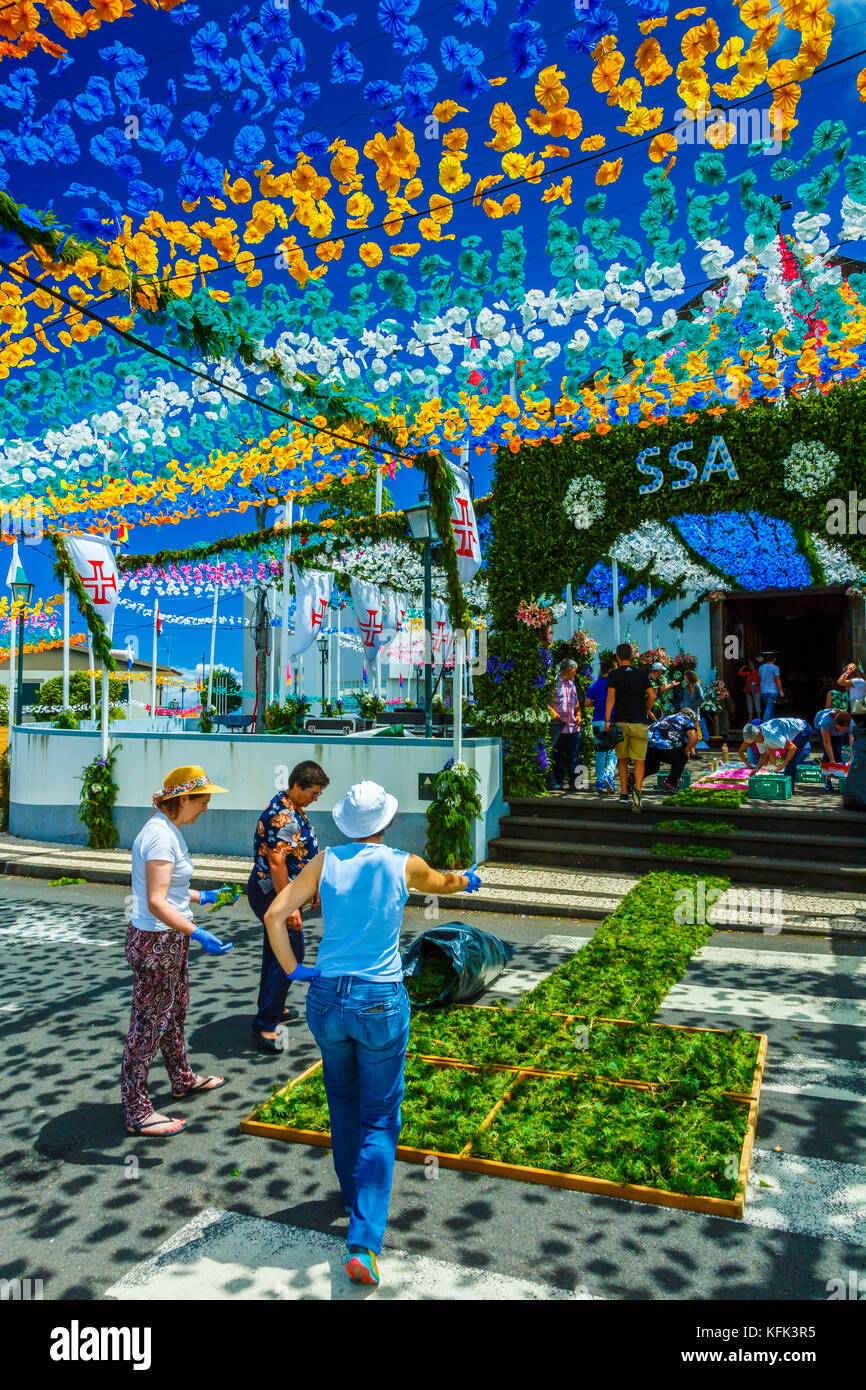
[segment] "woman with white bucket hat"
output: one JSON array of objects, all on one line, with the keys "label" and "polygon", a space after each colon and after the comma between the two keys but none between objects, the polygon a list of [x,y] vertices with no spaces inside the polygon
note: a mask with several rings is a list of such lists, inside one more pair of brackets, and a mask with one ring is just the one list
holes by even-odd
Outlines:
[{"label": "woman with white bucket hat", "polygon": [[[312,980],[306,1003],[307,1022],[322,1053],[324,1083],[329,1105],[333,1159],[349,1221],[345,1267],[352,1279],[373,1285],[379,1282],[377,1259],[384,1237],[401,1116],[404,1064],[409,1031],[410,1003],[403,981],[399,941],[404,909],[410,890],[438,896],[477,891],[481,883],[474,866],[463,873],[436,871],[418,856],[386,846],[382,841],[397,812],[398,800],[373,781],[354,784],[332,812],[337,827],[351,843],[323,850],[278,895],[264,917],[272,949],[288,975]],[[315,969],[299,966],[291,950],[286,924],[293,911],[319,893],[323,925]]]}]

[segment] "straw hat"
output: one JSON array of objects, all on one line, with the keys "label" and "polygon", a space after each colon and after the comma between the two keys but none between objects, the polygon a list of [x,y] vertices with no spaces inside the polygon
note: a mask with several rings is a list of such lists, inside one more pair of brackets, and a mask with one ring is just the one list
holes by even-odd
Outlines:
[{"label": "straw hat", "polygon": [[163,788],[153,794],[153,804],[157,807],[165,798],[186,794],[228,793],[227,789],[212,783],[202,767],[198,765],[187,765],[173,770],[165,777]]},{"label": "straw hat", "polygon": [[363,781],[352,786],[332,811],[333,818],[339,830],[350,839],[362,839],[380,832],[391,822],[398,808],[397,798],[386,792],[384,788],[371,781]]}]

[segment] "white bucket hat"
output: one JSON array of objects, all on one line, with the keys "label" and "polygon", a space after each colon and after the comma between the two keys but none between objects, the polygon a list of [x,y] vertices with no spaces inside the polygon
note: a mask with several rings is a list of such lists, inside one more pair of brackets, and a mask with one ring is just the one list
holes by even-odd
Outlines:
[{"label": "white bucket hat", "polygon": [[361,839],[378,833],[390,823],[396,813],[398,806],[397,798],[386,792],[384,788],[371,781],[363,781],[352,786],[346,794],[333,809],[332,816],[339,830],[350,839]]}]

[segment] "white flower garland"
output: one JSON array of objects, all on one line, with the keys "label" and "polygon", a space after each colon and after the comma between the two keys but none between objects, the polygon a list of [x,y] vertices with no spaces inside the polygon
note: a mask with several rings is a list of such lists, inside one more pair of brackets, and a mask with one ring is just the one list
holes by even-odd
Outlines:
[{"label": "white flower garland", "polygon": [[606,507],[605,489],[603,483],[589,474],[572,481],[566,492],[563,504],[566,513],[577,530],[587,530],[595,521],[600,519],[605,515]]},{"label": "white flower garland", "polygon": [[786,486],[801,493],[805,497],[809,498],[817,496],[832,482],[840,460],[838,454],[816,441],[798,441],[792,448],[784,463],[784,481]]}]

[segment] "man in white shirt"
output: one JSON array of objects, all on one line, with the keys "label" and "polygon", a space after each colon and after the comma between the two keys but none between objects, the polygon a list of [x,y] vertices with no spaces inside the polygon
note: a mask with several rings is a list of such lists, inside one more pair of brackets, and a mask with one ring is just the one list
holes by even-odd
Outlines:
[{"label": "man in white shirt", "polygon": [[762,701],[762,723],[773,716],[777,700],[785,697],[782,689],[779,668],[775,663],[775,652],[768,652],[761,653],[765,659],[758,668],[758,674],[760,678],[760,689]]}]

